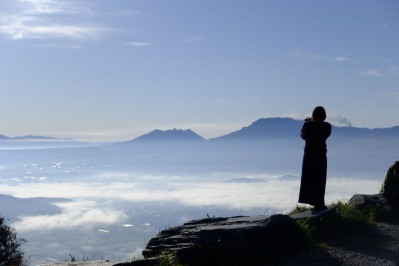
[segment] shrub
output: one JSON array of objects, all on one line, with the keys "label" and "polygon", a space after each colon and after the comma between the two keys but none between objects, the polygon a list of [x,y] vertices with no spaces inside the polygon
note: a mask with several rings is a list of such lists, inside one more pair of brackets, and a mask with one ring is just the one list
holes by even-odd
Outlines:
[{"label": "shrub", "polygon": [[20,266],[27,265],[24,259],[24,253],[21,249],[21,247],[26,241],[26,240],[18,238],[15,230],[5,223],[5,219],[2,217],[0,217],[0,266]]},{"label": "shrub", "polygon": [[325,216],[315,217],[307,219],[297,220],[297,224],[307,233],[310,238],[320,241],[335,242],[345,241],[350,238],[372,228],[373,226],[373,217],[368,213],[351,207],[347,204],[340,202],[338,202],[334,211]]}]

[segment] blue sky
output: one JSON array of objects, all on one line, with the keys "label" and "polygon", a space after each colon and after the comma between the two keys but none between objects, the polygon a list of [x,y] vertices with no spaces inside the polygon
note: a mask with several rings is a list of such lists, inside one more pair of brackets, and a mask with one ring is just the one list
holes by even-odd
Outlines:
[{"label": "blue sky", "polygon": [[301,119],[310,114],[315,105],[324,105],[328,114],[328,120],[334,124],[373,128],[399,126],[399,2],[395,0],[285,0],[218,1],[210,0],[15,0],[0,2],[0,90],[0,133],[10,136],[33,134],[93,140],[131,139],[155,129],[190,128],[206,138],[216,137],[240,128],[259,118],[281,116]]}]

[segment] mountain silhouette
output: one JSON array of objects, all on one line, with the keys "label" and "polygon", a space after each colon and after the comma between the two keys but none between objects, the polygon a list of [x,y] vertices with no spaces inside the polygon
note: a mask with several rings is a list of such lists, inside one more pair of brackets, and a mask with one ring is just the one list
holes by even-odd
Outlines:
[{"label": "mountain silhouette", "polygon": [[[300,138],[300,131],[304,121],[287,118],[263,118],[258,120],[257,120],[248,126],[236,131],[223,136],[212,139],[210,140],[258,140],[263,139]],[[349,126],[345,126],[341,127],[332,125],[332,138],[337,139],[365,139],[386,140],[388,139],[399,140],[399,126],[387,128],[376,128],[372,129],[366,128],[360,128]]]},{"label": "mountain silhouette", "polygon": [[0,140],[10,140],[11,138],[4,135],[1,135],[0,133]]},{"label": "mountain silhouette", "polygon": [[250,125],[239,130],[217,138],[211,140],[237,140],[254,139],[277,138],[285,138],[298,137],[303,122],[289,118],[262,118],[257,120]]},{"label": "mountain silhouette", "polygon": [[167,141],[171,142],[180,141],[204,141],[205,139],[201,136],[191,130],[173,129],[171,130],[157,130],[151,131],[151,132],[141,136],[129,142],[154,142]]},{"label": "mountain silhouette", "polygon": [[56,138],[44,136],[31,135],[28,135],[24,136],[19,136],[12,138],[15,140],[57,140]]}]

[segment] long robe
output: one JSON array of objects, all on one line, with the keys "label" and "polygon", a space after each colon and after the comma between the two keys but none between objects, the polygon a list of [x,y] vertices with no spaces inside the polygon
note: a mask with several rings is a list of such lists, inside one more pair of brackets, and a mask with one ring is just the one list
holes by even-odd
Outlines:
[{"label": "long robe", "polygon": [[331,133],[331,126],[328,122],[314,121],[308,121],[303,124],[301,131],[301,137],[305,140],[304,155],[303,160],[301,182],[299,198],[299,203],[306,203],[318,207],[326,206],[324,201],[327,173],[327,148],[326,141]]}]

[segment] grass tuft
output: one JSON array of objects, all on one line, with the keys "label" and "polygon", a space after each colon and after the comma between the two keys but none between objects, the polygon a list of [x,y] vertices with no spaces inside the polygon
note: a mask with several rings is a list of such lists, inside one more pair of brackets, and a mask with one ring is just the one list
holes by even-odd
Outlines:
[{"label": "grass tuft", "polygon": [[[324,216],[314,217],[306,219],[301,219],[297,220],[297,223],[302,230],[307,234],[310,239],[316,242],[338,243],[342,243],[353,237],[358,235],[368,230],[373,230],[375,226],[375,223],[383,219],[387,219],[391,214],[391,209],[388,207],[375,207],[362,210],[354,208],[341,201],[337,201],[335,210]],[[308,210],[308,208],[300,206],[296,206],[296,208],[289,213],[292,214]]]},{"label": "grass tuft", "polygon": [[170,250],[163,250],[157,260],[158,266],[181,266],[183,265],[179,263],[176,258],[176,252],[174,252]]}]

